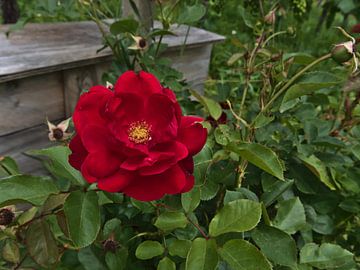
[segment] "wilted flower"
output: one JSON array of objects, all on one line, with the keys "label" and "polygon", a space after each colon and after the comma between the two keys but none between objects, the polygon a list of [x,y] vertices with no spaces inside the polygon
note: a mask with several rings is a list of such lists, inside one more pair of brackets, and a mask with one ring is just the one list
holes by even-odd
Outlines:
[{"label": "wilted flower", "polygon": [[6,226],[12,223],[15,217],[14,210],[15,212],[15,208],[14,206],[11,206],[7,207],[0,209],[0,228],[4,229]]},{"label": "wilted flower", "polygon": [[119,247],[119,243],[116,241],[112,239],[108,239],[103,242],[103,248],[106,252],[110,251],[109,252],[115,253],[117,248]]},{"label": "wilted flower", "polygon": [[108,90],[113,90],[114,89],[113,84],[107,81],[106,84],[106,88],[110,89]]},{"label": "wilted flower", "polygon": [[48,126],[49,132],[48,136],[50,141],[63,141],[71,137],[71,133],[67,133],[66,130],[68,129],[70,121],[70,118],[63,121],[57,125],[56,126],[47,120],[47,124]]},{"label": "wilted flower", "polygon": [[134,50],[145,51],[148,47],[148,43],[146,39],[140,36],[133,36],[132,34],[132,38],[133,38],[135,42],[136,43],[129,47],[128,47],[129,49]]},{"label": "wilted flower", "polygon": [[272,10],[264,17],[264,21],[268,24],[275,24],[276,18],[276,10]]}]

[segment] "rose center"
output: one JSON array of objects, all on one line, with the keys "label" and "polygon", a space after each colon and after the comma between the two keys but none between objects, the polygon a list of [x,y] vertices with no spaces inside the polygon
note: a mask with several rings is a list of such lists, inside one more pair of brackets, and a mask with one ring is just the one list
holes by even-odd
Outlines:
[{"label": "rose center", "polygon": [[138,144],[142,144],[146,143],[151,140],[151,126],[144,121],[139,121],[132,123],[129,128],[128,133],[129,140],[133,142]]}]

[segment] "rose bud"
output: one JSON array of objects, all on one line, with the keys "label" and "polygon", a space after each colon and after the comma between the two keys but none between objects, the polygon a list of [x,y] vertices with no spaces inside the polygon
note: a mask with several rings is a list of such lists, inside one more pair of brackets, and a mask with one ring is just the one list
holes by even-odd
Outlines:
[{"label": "rose bud", "polygon": [[110,239],[108,239],[103,242],[103,248],[106,252],[110,251],[109,252],[115,253],[117,248],[119,247],[119,243],[117,241]]},{"label": "rose bud", "polygon": [[63,121],[57,125],[56,126],[47,120],[47,124],[48,126],[49,132],[48,136],[50,141],[62,141],[66,140],[71,137],[71,133],[67,133],[66,130],[67,130],[69,126],[70,118],[68,119]]},{"label": "rose bud", "polygon": [[347,42],[341,43],[334,46],[331,52],[332,58],[335,61],[340,64],[344,63],[348,61],[352,58],[354,54],[355,48],[353,41],[349,41]]},{"label": "rose bud", "polygon": [[133,40],[134,38],[135,44],[133,44],[133,45],[129,47],[129,49],[134,50],[145,51],[148,47],[148,43],[146,39],[140,36],[132,36]]},{"label": "rose bud", "polygon": [[14,215],[13,211],[7,208],[4,208],[0,210],[0,225],[6,226],[10,224],[14,219],[15,215]]},{"label": "rose bud", "polygon": [[272,10],[264,17],[264,21],[268,24],[273,25],[271,24],[275,24],[276,18],[276,10]]}]

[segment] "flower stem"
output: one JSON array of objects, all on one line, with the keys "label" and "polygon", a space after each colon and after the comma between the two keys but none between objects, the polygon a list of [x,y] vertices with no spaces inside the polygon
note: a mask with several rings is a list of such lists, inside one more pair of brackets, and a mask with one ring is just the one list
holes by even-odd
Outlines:
[{"label": "flower stem", "polygon": [[201,228],[199,225],[199,224],[196,223],[191,220],[187,214],[186,217],[191,224],[195,227],[206,240],[209,240],[210,238]]},{"label": "flower stem", "polygon": [[[317,59],[305,67],[296,74],[283,86],[279,89],[279,90],[270,100],[264,107],[261,112],[266,111],[267,111],[277,98],[281,96],[291,85],[307,71],[313,67],[321,62],[331,58],[331,54],[329,53]],[[255,118],[253,122],[254,124],[258,117],[259,117],[260,113],[255,117]]]}]

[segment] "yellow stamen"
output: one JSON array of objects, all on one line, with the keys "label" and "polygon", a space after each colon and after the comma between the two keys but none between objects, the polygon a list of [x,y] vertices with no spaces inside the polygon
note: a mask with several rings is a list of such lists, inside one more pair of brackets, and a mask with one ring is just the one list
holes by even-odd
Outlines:
[{"label": "yellow stamen", "polygon": [[146,143],[151,140],[151,133],[150,135],[151,130],[151,126],[144,121],[138,121],[131,124],[128,131],[129,140],[133,142],[138,144],[142,144]]}]

